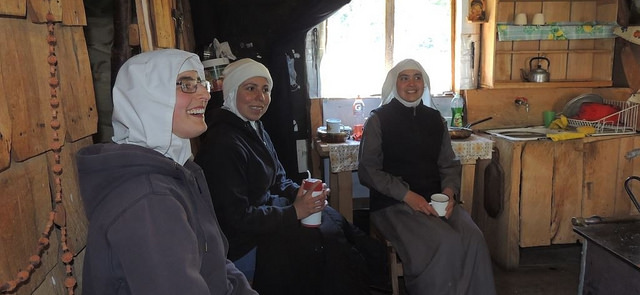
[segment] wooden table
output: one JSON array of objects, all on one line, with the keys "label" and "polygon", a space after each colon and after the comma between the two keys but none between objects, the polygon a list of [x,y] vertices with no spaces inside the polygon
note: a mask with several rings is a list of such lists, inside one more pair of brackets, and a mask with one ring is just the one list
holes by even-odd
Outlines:
[{"label": "wooden table", "polygon": [[[329,183],[331,191],[330,200],[330,205],[340,212],[346,219],[352,222],[353,220],[352,172],[357,170],[358,158],[359,141],[347,140],[345,143],[329,144],[316,139],[314,148],[321,158],[329,158],[330,166],[330,170]],[[462,202],[462,206],[471,214],[473,209],[473,196],[475,173],[475,166],[477,159],[491,159],[491,153],[493,146],[493,141],[488,138],[472,134],[469,138],[461,140],[452,140],[452,148],[461,161],[462,167],[462,176],[460,196]]]}]

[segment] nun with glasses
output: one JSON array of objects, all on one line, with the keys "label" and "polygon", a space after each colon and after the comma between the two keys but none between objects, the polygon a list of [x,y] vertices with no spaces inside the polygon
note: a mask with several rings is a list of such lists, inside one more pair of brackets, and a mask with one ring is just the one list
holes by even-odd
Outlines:
[{"label": "nun with glasses", "polygon": [[124,63],[117,76],[113,90],[113,142],[87,146],[76,153],[80,188],[89,225],[82,280],[84,294],[148,294],[161,295],[187,294],[194,295],[233,294],[257,294],[243,275],[227,257],[228,243],[218,224],[207,185],[201,168],[192,161],[190,139],[198,136],[207,129],[203,113],[210,98],[208,82],[204,80],[204,71],[198,55],[180,50],[168,49],[142,53],[134,56]]}]

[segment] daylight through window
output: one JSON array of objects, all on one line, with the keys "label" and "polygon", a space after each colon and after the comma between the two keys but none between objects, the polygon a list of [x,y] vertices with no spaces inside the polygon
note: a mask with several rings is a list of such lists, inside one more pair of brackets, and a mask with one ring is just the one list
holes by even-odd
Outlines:
[{"label": "daylight through window", "polygon": [[451,90],[452,86],[451,41],[451,0],[387,0],[394,1],[395,10],[393,28],[385,28],[386,0],[351,0],[350,4],[346,5],[330,17],[326,24],[326,46],[319,62],[319,96],[331,98],[351,98],[358,95],[367,96],[379,94],[387,71],[385,67],[385,32],[392,32],[393,46],[387,49],[391,54],[394,64],[406,58],[411,58],[421,62],[430,77],[432,95]]}]

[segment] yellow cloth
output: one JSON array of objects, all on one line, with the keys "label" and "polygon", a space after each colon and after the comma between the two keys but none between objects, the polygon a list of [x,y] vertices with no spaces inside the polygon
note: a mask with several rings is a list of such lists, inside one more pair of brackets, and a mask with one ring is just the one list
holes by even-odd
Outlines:
[{"label": "yellow cloth", "polygon": [[594,127],[590,126],[579,126],[581,127],[577,127],[576,130],[577,132],[586,134],[587,135],[593,134],[597,131],[596,130]]},{"label": "yellow cloth", "polygon": [[547,134],[547,137],[553,140],[554,141],[566,140],[573,139],[583,138],[587,135],[585,133],[575,132],[560,132],[562,133],[551,134]]},{"label": "yellow cloth", "polygon": [[556,119],[550,123],[549,128],[552,129],[566,129],[568,125],[568,120],[565,115],[561,115],[560,118]]}]

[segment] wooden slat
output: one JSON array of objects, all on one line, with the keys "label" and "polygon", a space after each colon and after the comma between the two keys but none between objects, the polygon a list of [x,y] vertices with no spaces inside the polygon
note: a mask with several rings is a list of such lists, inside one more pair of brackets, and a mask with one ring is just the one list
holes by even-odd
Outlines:
[{"label": "wooden slat", "polygon": [[634,93],[640,89],[640,68],[638,65],[640,64],[636,59],[630,44],[626,44],[628,45],[622,47],[620,57],[622,61],[622,65],[627,82],[628,80],[629,87],[633,90]]},{"label": "wooden slat", "polygon": [[[566,21],[570,16],[570,2],[543,2],[542,13],[544,14],[546,23]],[[566,79],[566,73],[567,53],[547,53],[543,52],[542,55],[550,59],[549,73],[550,72],[550,81],[558,80],[562,80]],[[568,41],[556,40],[548,41],[540,41],[540,51],[551,50],[568,50]]]},{"label": "wooden slat", "polygon": [[614,212],[614,216],[625,216],[631,214],[639,214],[639,213],[626,192],[624,188],[624,182],[628,176],[635,175],[633,172],[633,161],[626,160],[625,156],[628,152],[640,147],[640,146],[634,146],[634,142],[638,136],[631,137],[619,138],[620,146],[619,144],[620,149],[617,153],[618,169],[615,180],[616,190],[613,198],[615,203]]},{"label": "wooden slat", "polygon": [[61,103],[64,111],[64,125],[66,128],[66,134],[71,142],[96,133],[98,117],[90,63],[84,35],[82,27],[72,26],[61,26],[57,25],[56,29],[58,37],[58,45],[57,49],[59,78],[61,76],[60,83],[59,94]]},{"label": "wooden slat", "polygon": [[[323,125],[322,99],[316,98],[318,99],[310,99],[310,109],[311,137],[312,143],[315,143],[315,139],[317,138],[317,128]],[[323,172],[321,169],[322,166],[321,159],[317,152],[311,152],[312,162],[312,166],[310,170],[314,178],[323,179]],[[311,144],[311,148],[314,150],[317,148],[315,144]]]},{"label": "wooden slat", "polygon": [[186,51],[193,52],[195,51],[195,40],[193,24],[191,9],[190,2],[189,0],[175,0],[182,2],[183,15],[183,24],[181,42],[181,46],[180,48]]},{"label": "wooden slat", "polygon": [[175,23],[171,15],[173,7],[173,0],[151,0],[151,14],[155,36],[156,45],[161,48],[176,48],[175,39]]},{"label": "wooden slat", "polygon": [[140,46],[140,38],[139,25],[137,24],[130,24],[128,27],[128,36],[129,34],[128,42],[129,46]]},{"label": "wooden slat", "polygon": [[[519,238],[520,200],[519,195],[520,187],[521,153],[524,145],[520,143],[515,143],[510,151],[505,148],[509,145],[504,140],[502,145],[496,142],[496,147],[499,147],[500,153],[500,164],[503,168],[505,173],[505,178],[504,189],[505,195],[504,212],[501,214],[499,227],[500,231],[506,233],[506,236],[502,237],[502,245],[499,246],[498,250],[503,251],[504,265],[508,268],[519,266]],[[507,169],[507,165],[510,165],[509,169]]]},{"label": "wooden slat", "polygon": [[583,171],[583,156],[582,152],[583,142],[580,140],[569,140],[555,143],[553,151],[554,161],[553,173],[554,177],[553,182],[553,194],[551,214],[551,224],[552,244],[558,244],[573,243],[578,240],[578,236],[574,233],[571,221],[571,217],[581,217],[582,208],[582,191],[583,175],[579,171]]},{"label": "wooden slat", "polygon": [[24,0],[4,0],[0,1],[0,15],[5,15],[22,17],[26,16],[26,1]]},{"label": "wooden slat", "polygon": [[[5,83],[4,79],[0,79],[0,171],[2,171],[9,167],[10,163],[11,140],[12,134],[12,125],[11,118],[9,112],[9,106],[7,102],[7,98],[5,88]],[[2,63],[0,60],[0,77],[4,77],[3,72]],[[4,56],[1,53],[0,56]]]},{"label": "wooden slat", "polygon": [[0,61],[3,70],[2,75],[5,84],[13,87],[5,87],[5,93],[12,122],[12,155],[16,160],[21,161],[48,150],[52,135],[49,125],[51,118],[51,112],[49,104],[50,90],[49,83],[49,67],[47,62],[48,46],[46,42],[47,30],[46,25],[36,24],[17,19],[0,18],[0,34],[3,38],[3,46],[0,46]]},{"label": "wooden slat", "polygon": [[[63,148],[60,155],[60,160],[63,167],[63,173],[61,174],[63,197],[62,199],[66,213],[68,241],[70,249],[75,253],[81,250],[86,244],[86,234],[88,230],[88,222],[86,218],[80,191],[77,172],[75,155],[80,149],[93,143],[91,135],[75,142],[67,143]],[[55,163],[53,152],[47,152],[47,160],[49,164],[49,173],[50,187],[55,187],[54,182],[55,178],[51,171],[51,167]]]},{"label": "wooden slat", "polygon": [[142,52],[146,52],[154,50],[154,42],[153,40],[154,36],[151,31],[151,21],[149,15],[149,4],[148,0],[135,0],[137,20],[140,36],[140,44]]},{"label": "wooden slat", "polygon": [[594,215],[603,216],[613,216],[615,208],[615,195],[617,182],[609,180],[614,179],[617,175],[618,159],[618,153],[620,146],[619,140],[611,139],[613,140],[604,140],[586,143],[584,146],[584,172],[585,170],[584,182],[585,188],[583,194],[583,211],[581,215],[586,217]]},{"label": "wooden slat", "polygon": [[[29,257],[33,255],[42,232],[45,228],[51,209],[51,196],[48,182],[46,157],[41,155],[22,162],[13,162],[10,169],[0,173],[0,234],[0,256],[3,260],[0,264],[0,280],[4,282],[14,278],[19,270],[26,269]],[[32,275],[30,282],[41,282],[57,261],[59,241],[55,233],[50,236],[50,245],[44,255],[42,263]],[[30,294],[39,284],[29,284],[21,287],[19,294]]]},{"label": "wooden slat", "polygon": [[86,16],[84,6],[83,0],[59,0],[62,4],[62,24],[69,26],[86,26],[87,24]]},{"label": "wooden slat", "polygon": [[[504,170],[504,211],[496,218],[489,217],[484,209],[484,205],[480,202],[480,209],[473,211],[476,216],[476,222],[483,232],[493,259],[501,266],[508,269],[512,269],[518,267],[519,263],[519,225],[520,203],[519,199],[520,183],[520,171],[521,163],[520,156],[523,146],[522,142],[511,142],[500,139],[495,139],[495,147],[500,151],[500,164]],[[480,168],[486,167],[487,161],[480,161]],[[476,185],[475,190],[479,192],[477,189],[483,189],[484,185]],[[484,170],[480,171],[476,175],[484,175]]]},{"label": "wooden slat", "polygon": [[62,1],[36,0],[27,0],[27,14],[29,19],[34,23],[46,23],[47,21],[46,17],[49,11],[52,14],[55,22],[59,22],[62,21]]},{"label": "wooden slat", "polygon": [[548,152],[552,150],[554,142],[549,141],[529,141],[524,147],[522,155],[522,164],[520,192],[520,241],[519,245],[522,247],[543,246],[550,245],[551,241],[551,236],[550,232],[553,185],[552,171],[554,170],[553,153]]}]

